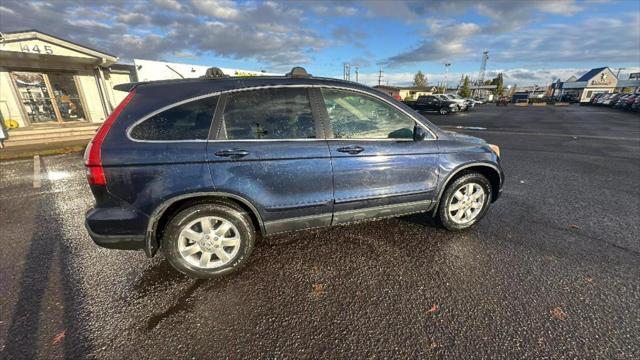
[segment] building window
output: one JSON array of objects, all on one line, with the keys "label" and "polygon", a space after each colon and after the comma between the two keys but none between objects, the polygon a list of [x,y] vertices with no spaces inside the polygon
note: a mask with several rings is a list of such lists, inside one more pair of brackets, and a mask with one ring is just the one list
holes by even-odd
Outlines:
[{"label": "building window", "polygon": [[28,72],[12,72],[12,76],[23,107],[30,123],[63,122],[85,120],[85,114],[84,107],[81,101],[73,73],[57,72],[46,73]]}]

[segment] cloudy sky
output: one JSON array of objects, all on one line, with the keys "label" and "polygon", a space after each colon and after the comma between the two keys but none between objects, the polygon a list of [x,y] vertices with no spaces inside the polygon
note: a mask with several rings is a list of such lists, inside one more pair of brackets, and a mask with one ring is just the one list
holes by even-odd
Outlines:
[{"label": "cloudy sky", "polygon": [[622,67],[621,74],[640,70],[640,0],[550,0],[424,1],[402,0],[392,1],[295,1],[169,0],[127,1],[105,0],[52,0],[46,1],[0,0],[0,31],[14,31],[32,28],[117,55],[124,62],[131,62],[133,58],[160,60],[204,65],[283,72],[294,65],[302,65],[315,75],[342,77],[342,63],[347,62],[359,67],[361,83],[376,84],[379,66],[384,70],[383,83],[403,85],[410,82],[415,72],[421,70],[427,74],[430,83],[442,82],[445,62],[451,63],[449,78],[454,83],[464,73],[476,78],[480,66],[482,50],[489,51],[488,76],[504,71],[507,83],[522,85],[545,84],[558,77],[564,79],[594,67],[611,66],[615,72]]}]

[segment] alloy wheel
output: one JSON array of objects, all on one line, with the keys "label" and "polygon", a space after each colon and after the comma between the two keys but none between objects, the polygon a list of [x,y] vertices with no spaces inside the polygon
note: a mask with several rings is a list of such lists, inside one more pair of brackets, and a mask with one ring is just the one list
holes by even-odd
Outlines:
[{"label": "alloy wheel", "polygon": [[209,269],[218,268],[228,263],[237,255],[240,248],[241,240],[239,231],[231,222],[223,218],[214,216],[197,218],[184,227],[179,236],[178,243],[178,250],[181,256],[190,264],[196,267]]},{"label": "alloy wheel", "polygon": [[467,224],[475,220],[481,212],[485,202],[486,193],[483,187],[477,183],[467,183],[459,188],[450,199],[447,210],[452,221],[458,224]]}]

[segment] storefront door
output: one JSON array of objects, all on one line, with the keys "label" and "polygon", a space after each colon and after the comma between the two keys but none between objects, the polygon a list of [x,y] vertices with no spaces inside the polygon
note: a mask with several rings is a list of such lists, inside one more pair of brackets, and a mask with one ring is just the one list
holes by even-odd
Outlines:
[{"label": "storefront door", "polygon": [[12,76],[18,93],[24,109],[30,124],[49,123],[60,123],[72,121],[85,120],[84,110],[73,75],[74,74],[61,72],[51,73],[21,72],[12,72]]}]

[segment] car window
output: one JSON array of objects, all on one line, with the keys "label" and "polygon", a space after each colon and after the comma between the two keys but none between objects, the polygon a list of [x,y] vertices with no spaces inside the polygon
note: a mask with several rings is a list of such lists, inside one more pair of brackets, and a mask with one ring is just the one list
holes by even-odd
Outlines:
[{"label": "car window", "polygon": [[221,137],[231,140],[236,139],[302,139],[315,138],[316,136],[311,108],[308,96],[308,90],[304,88],[280,88],[246,91],[238,92],[230,95],[227,101],[222,119]]},{"label": "car window", "polygon": [[330,120],[334,137],[340,139],[386,139],[390,138],[407,139],[412,139],[415,122],[412,118],[386,103],[370,96],[350,91],[330,89],[322,89],[322,93]]},{"label": "car window", "polygon": [[137,125],[133,128],[130,134],[132,138],[140,140],[207,140],[218,98],[217,96],[190,102],[171,108],[153,116]]}]

